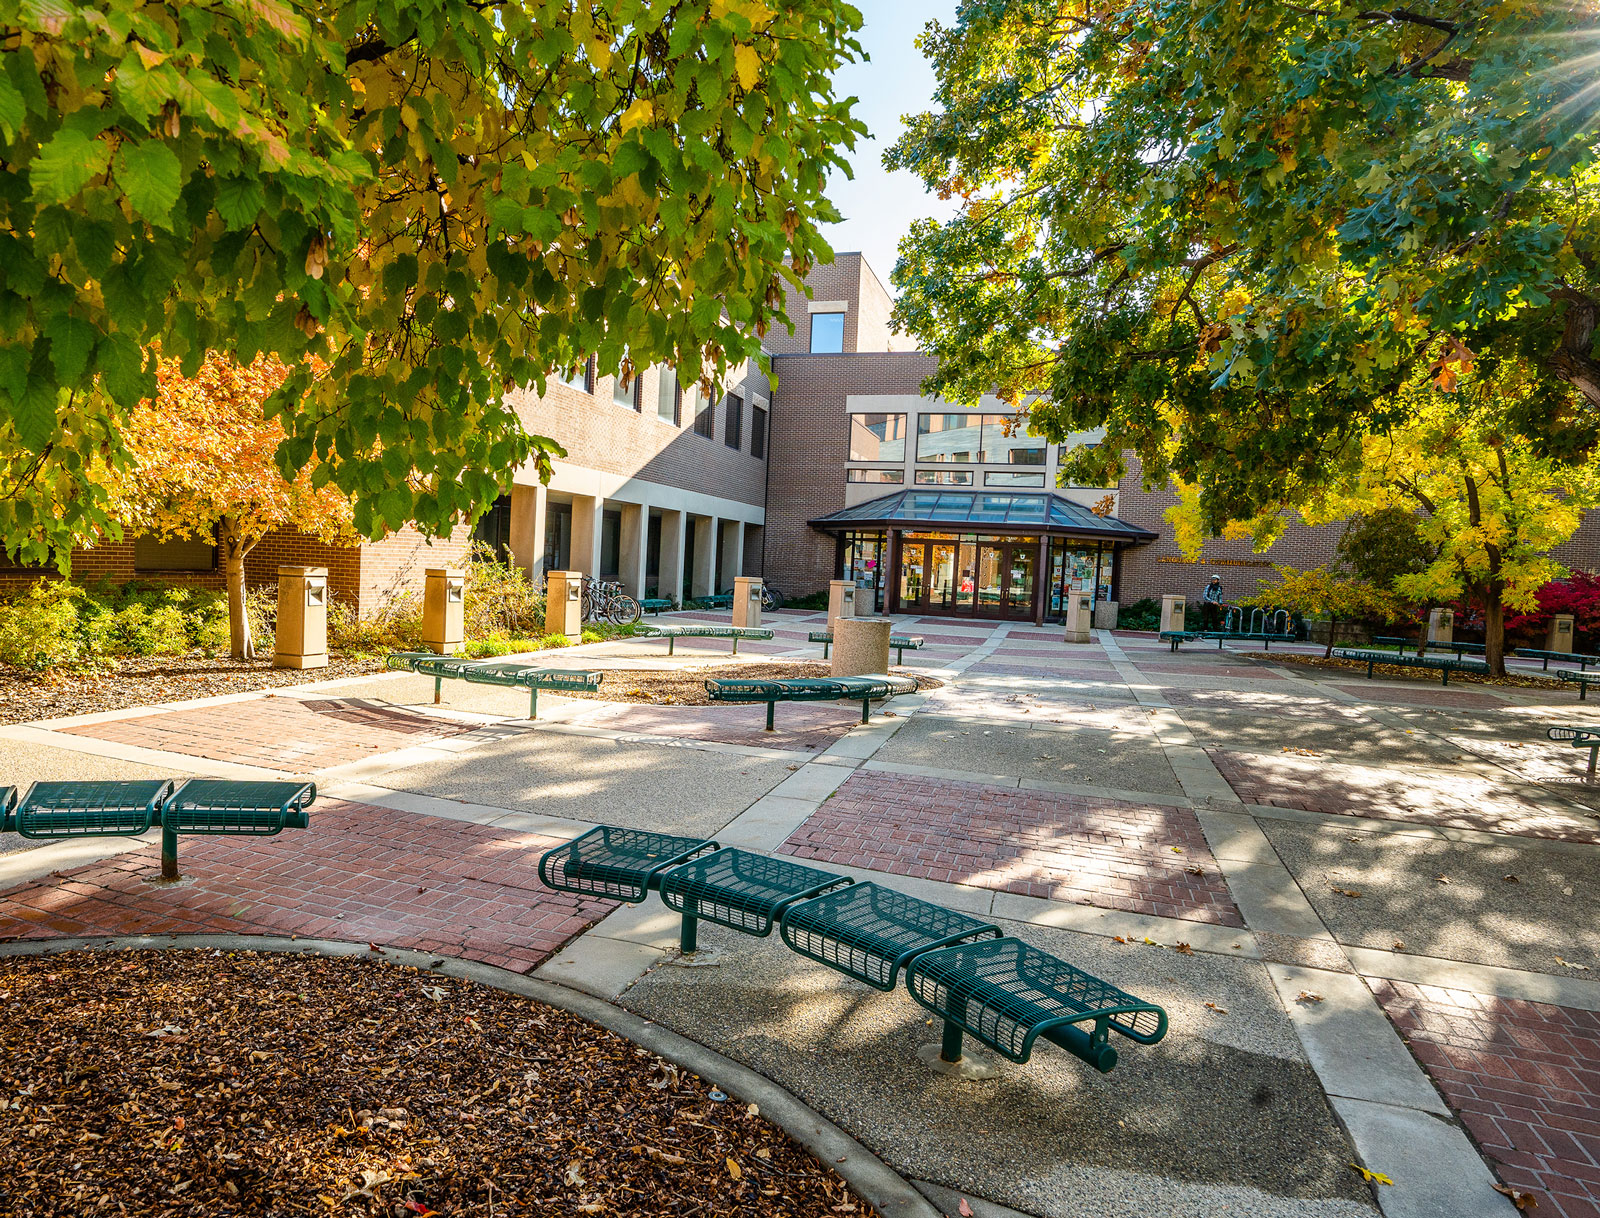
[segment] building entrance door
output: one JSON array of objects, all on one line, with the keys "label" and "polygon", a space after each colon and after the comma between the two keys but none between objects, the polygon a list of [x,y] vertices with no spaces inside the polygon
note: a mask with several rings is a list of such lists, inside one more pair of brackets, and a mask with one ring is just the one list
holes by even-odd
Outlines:
[{"label": "building entrance door", "polygon": [[1025,620],[1033,617],[1037,582],[1037,542],[1033,540],[1003,541],[905,538],[901,540],[895,609],[899,612]]}]

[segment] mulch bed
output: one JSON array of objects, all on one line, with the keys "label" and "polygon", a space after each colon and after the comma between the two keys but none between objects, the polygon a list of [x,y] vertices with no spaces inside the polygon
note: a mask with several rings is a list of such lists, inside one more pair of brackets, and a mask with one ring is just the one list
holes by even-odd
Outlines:
[{"label": "mulch bed", "polygon": [[209,658],[198,655],[130,658],[117,661],[115,668],[105,672],[36,674],[0,666],[0,724],[10,724],[228,694],[236,694],[384,671],[383,659],[372,657],[356,659],[334,655],[327,668],[303,670],[273,668],[270,656],[245,663],[225,658]]},{"label": "mulch bed", "polygon": [[[746,679],[824,678],[831,676],[830,666],[824,662],[776,663],[755,662],[707,665],[674,671],[605,669],[600,689],[595,692],[562,691],[562,695],[614,702],[700,706],[716,705],[704,689],[706,679]],[[919,690],[940,687],[944,682],[900,669],[896,675],[915,677]]]},{"label": "mulch bed", "polygon": [[[1285,665],[1300,665],[1351,672],[1366,676],[1366,663],[1329,657],[1260,652],[1240,652],[1240,656]],[[1490,677],[1451,669],[1449,681],[1508,687],[1532,688],[1546,690],[1561,688],[1556,681],[1543,677],[1512,674],[1502,677]],[[1378,663],[1374,669],[1374,675],[1390,679],[1425,679],[1439,685],[1439,670]]]},{"label": "mulch bed", "polygon": [[172,1218],[223,1214],[383,1216],[550,1215],[873,1216],[836,1175],[748,1106],[624,1039],[541,1004],[465,981],[371,961],[248,952],[70,952],[0,961],[0,991],[7,1013],[0,1030],[0,1213],[21,1217],[112,1214]]}]

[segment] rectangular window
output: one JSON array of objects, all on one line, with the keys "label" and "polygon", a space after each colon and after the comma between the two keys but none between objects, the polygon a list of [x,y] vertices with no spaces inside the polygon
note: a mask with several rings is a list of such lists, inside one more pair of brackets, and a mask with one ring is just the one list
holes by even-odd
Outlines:
[{"label": "rectangular window", "polygon": [[926,413],[918,415],[918,434],[916,456],[918,462],[974,463],[984,461],[982,446],[983,416],[964,412],[960,413]]},{"label": "rectangular window", "polygon": [[210,538],[184,538],[164,540],[149,536],[138,536],[134,542],[135,571],[213,571],[217,565],[217,549]]},{"label": "rectangular window", "polygon": [[853,461],[903,461],[905,457],[906,414],[872,413],[874,414],[850,414],[849,459]]},{"label": "rectangular window", "polygon": [[755,407],[752,412],[751,443],[751,455],[759,459],[766,459],[766,444],[768,421],[768,411],[760,407]]},{"label": "rectangular window", "polygon": [[815,313],[810,315],[810,353],[843,353],[844,326],[845,314],[841,312]]},{"label": "rectangular window", "polygon": [[915,474],[915,484],[923,485],[973,486],[973,472],[969,470],[918,470]]},{"label": "rectangular window", "polygon": [[744,411],[744,402],[742,397],[730,393],[725,399],[725,443],[727,447],[738,451],[742,446]]},{"label": "rectangular window", "polygon": [[592,359],[587,359],[573,368],[563,370],[559,377],[560,382],[577,391],[592,394],[594,390],[594,365]]},{"label": "rectangular window", "polygon": [[[1046,464],[1046,448],[1042,438],[1033,433],[1024,423],[1019,424],[1015,414],[987,414],[982,417],[982,461],[986,463],[1037,466]],[[1006,434],[1008,425],[1014,429],[1011,435]]]},{"label": "rectangular window", "polygon": [[847,482],[856,483],[871,483],[902,484],[904,479],[904,471],[899,469],[849,469],[847,473]]},{"label": "rectangular window", "polygon": [[635,376],[624,385],[624,373],[620,368],[615,375],[613,385],[613,400],[615,404],[637,411],[640,409],[641,378]]},{"label": "rectangular window", "polygon": [[680,413],[681,401],[675,370],[664,365],[658,369],[657,383],[658,387],[657,410],[658,418],[675,426],[681,425]]},{"label": "rectangular window", "polygon": [[685,407],[692,411],[694,421],[693,428],[694,433],[709,439],[714,437],[714,421],[712,403],[707,399],[702,399],[696,387],[684,390]]},{"label": "rectangular window", "polygon": [[995,471],[985,472],[984,485],[988,487],[1010,487],[1043,488],[1045,484],[1045,476],[1044,472],[1032,473],[1018,473]]}]

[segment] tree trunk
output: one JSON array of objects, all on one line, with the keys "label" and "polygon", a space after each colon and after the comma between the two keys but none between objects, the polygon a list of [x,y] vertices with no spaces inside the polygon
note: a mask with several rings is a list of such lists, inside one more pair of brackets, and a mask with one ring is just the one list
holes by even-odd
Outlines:
[{"label": "tree trunk", "polygon": [[1491,676],[1506,676],[1504,656],[1504,607],[1499,589],[1491,589],[1485,597],[1485,659]]},{"label": "tree trunk", "polygon": [[248,661],[257,658],[245,603],[245,580],[244,559],[253,547],[255,541],[241,536],[237,521],[234,517],[223,517],[218,526],[217,537],[223,560],[228,601],[231,655],[235,661]]}]

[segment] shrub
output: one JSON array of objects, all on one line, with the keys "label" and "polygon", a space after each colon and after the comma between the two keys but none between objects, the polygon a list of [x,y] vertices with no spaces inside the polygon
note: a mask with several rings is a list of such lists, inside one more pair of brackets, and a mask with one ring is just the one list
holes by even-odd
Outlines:
[{"label": "shrub", "polygon": [[41,581],[5,606],[0,615],[0,661],[26,670],[41,671],[78,660],[83,653],[78,628],[78,603],[82,591],[63,582]]},{"label": "shrub", "polygon": [[829,593],[826,589],[796,598],[784,598],[784,608],[802,610],[826,610],[829,606]]},{"label": "shrub", "polygon": [[542,636],[538,641],[538,649],[553,649],[571,646],[571,641],[566,635],[557,633]]},{"label": "shrub", "polygon": [[586,644],[597,643],[605,641],[605,637],[598,631],[594,629],[586,629],[581,632],[580,642]]},{"label": "shrub", "polygon": [[464,613],[466,635],[473,638],[499,634],[509,637],[531,634],[542,627],[545,615],[545,599],[522,569],[498,559],[491,548],[481,543],[474,543],[465,566]]},{"label": "shrub", "polygon": [[1117,629],[1133,631],[1151,631],[1158,630],[1160,625],[1161,603],[1159,599],[1146,597],[1140,600],[1119,606],[1116,625]]}]

